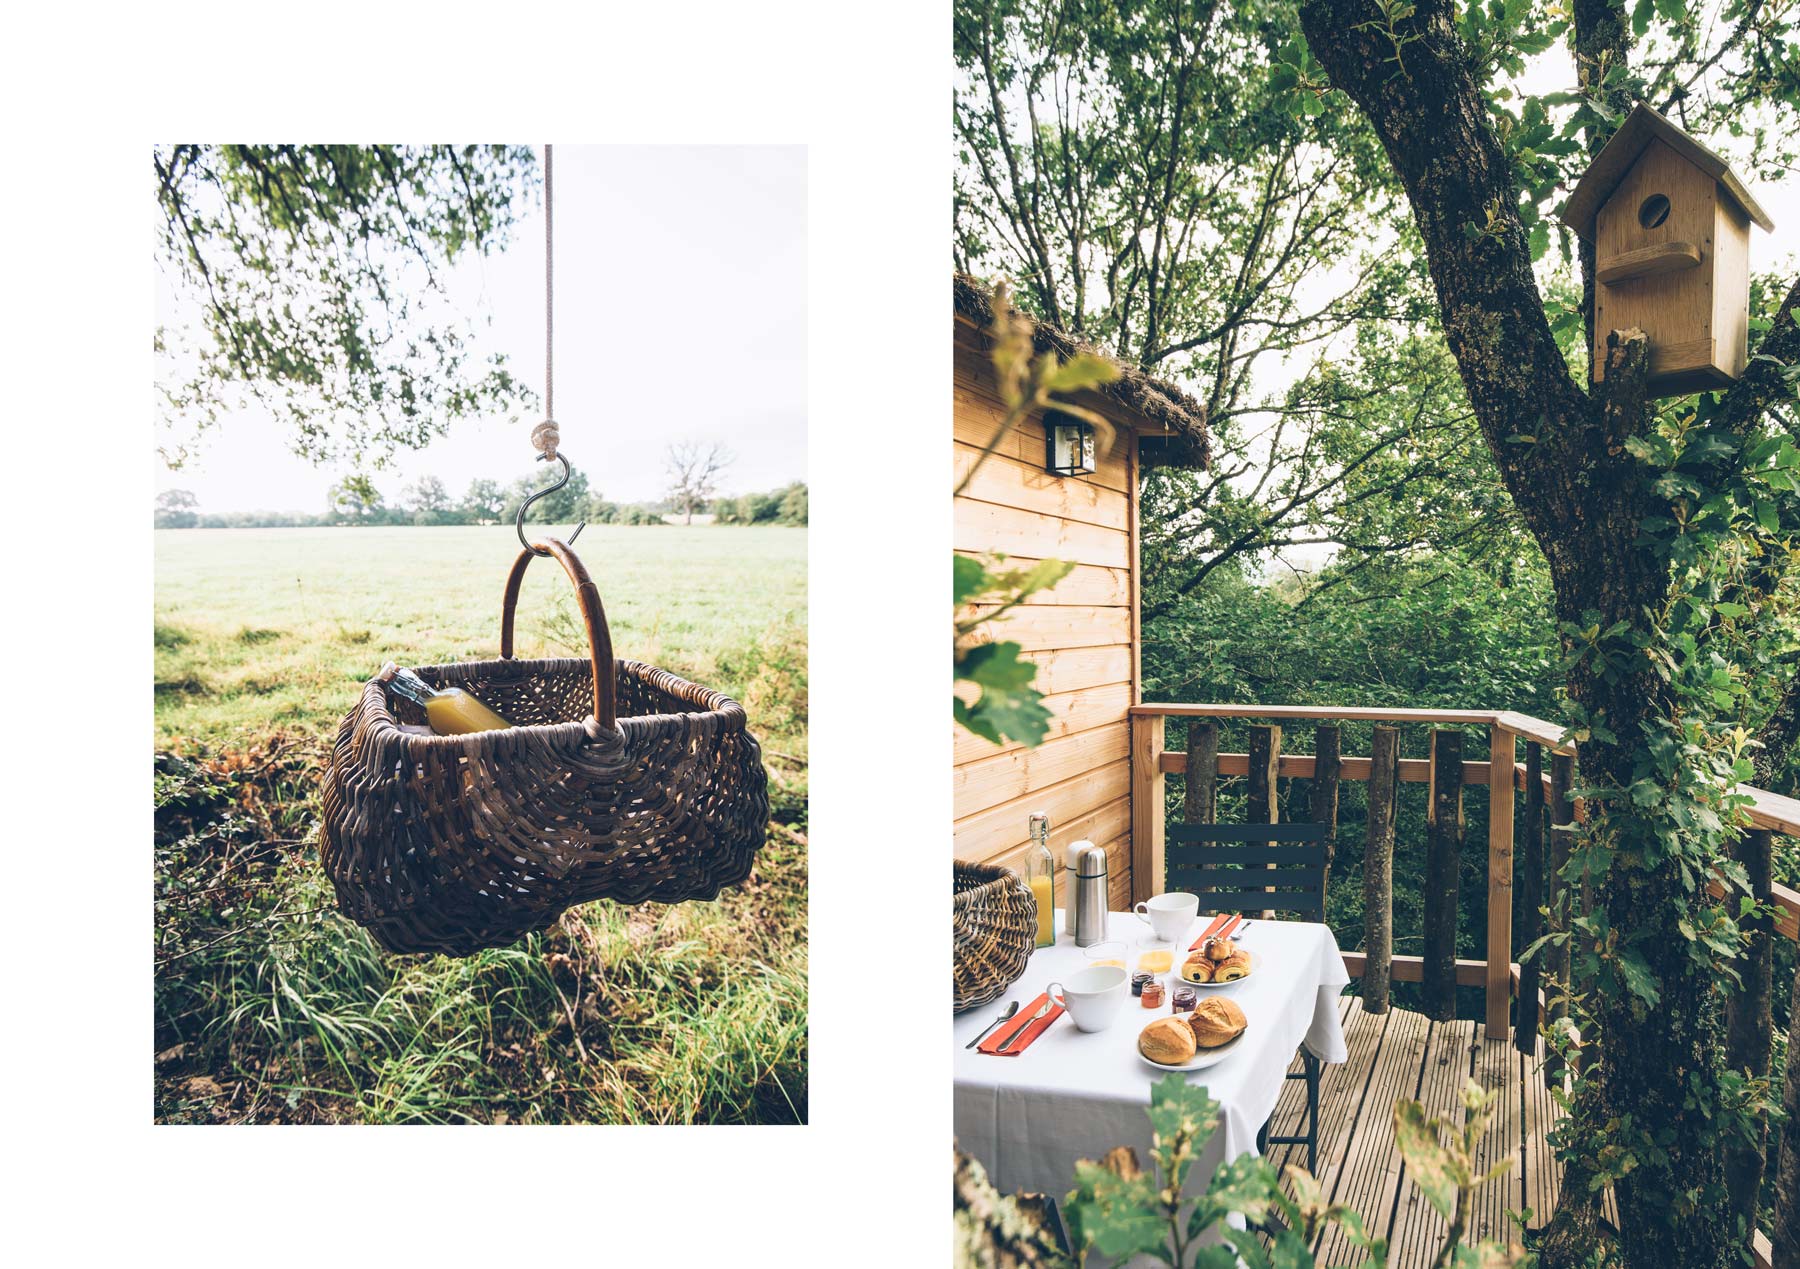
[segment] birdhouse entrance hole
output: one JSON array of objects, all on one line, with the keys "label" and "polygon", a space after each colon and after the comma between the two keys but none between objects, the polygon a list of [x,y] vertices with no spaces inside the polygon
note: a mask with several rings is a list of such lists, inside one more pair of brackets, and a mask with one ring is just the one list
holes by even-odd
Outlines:
[{"label": "birdhouse entrance hole", "polygon": [[1671,207],[1670,199],[1665,195],[1658,193],[1646,198],[1640,206],[1637,217],[1641,226],[1648,229],[1660,226],[1668,217]]}]

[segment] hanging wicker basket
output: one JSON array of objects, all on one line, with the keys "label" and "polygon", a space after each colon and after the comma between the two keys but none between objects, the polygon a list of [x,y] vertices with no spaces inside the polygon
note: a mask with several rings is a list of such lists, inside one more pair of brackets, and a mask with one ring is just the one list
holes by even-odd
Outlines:
[{"label": "hanging wicker basket", "polygon": [[343,911],[391,951],[466,954],[548,927],[570,906],[605,897],[625,904],[707,899],[748,876],[767,832],[767,777],[740,704],[644,663],[614,660],[604,609],[586,569],[565,542],[548,538],[539,545],[559,561],[576,588],[590,644],[591,659],[513,660],[514,610],[532,549],[514,563],[505,589],[499,660],[419,667],[416,673],[433,687],[463,687],[515,725],[507,729],[443,737],[402,730],[425,721],[422,709],[371,680],[340,725],[323,794],[321,857]]},{"label": "hanging wicker basket", "polygon": [[990,864],[974,864],[958,860],[954,861],[953,940],[954,1012],[960,1012],[992,1001],[1021,976],[1035,945],[1037,930],[1036,899],[1022,877],[1012,870]]}]

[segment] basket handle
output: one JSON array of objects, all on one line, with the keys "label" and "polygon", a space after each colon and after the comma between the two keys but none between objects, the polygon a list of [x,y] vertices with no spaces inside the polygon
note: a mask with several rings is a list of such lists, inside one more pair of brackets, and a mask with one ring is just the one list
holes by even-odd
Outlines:
[{"label": "basket handle", "polygon": [[[594,716],[601,729],[609,731],[616,726],[616,673],[609,627],[597,589],[584,565],[567,544],[555,537],[547,537],[537,544],[557,559],[575,586],[589,640],[593,673]],[[528,547],[519,556],[511,568],[504,596],[499,656],[503,659],[512,659],[515,611],[525,571],[537,554]]]}]

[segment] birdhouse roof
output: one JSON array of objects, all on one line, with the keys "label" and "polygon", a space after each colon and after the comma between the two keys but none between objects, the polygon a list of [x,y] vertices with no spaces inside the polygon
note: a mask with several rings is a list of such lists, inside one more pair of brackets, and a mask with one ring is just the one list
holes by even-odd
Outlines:
[{"label": "birdhouse roof", "polygon": [[[1206,407],[1175,384],[1150,376],[1137,366],[1122,362],[1049,324],[1036,321],[1032,340],[1037,351],[1052,351],[1065,360],[1079,351],[1102,357],[1120,368],[1120,377],[1096,389],[1099,394],[1138,416],[1146,425],[1162,428],[1162,436],[1140,432],[1140,459],[1145,466],[1208,468],[1212,459]],[[954,311],[976,327],[986,327],[993,321],[992,295],[986,284],[961,273],[953,275]]]},{"label": "birdhouse roof", "polygon": [[1566,202],[1560,218],[1583,239],[1592,242],[1597,213],[1652,141],[1661,141],[1687,161],[1713,178],[1756,224],[1766,231],[1773,230],[1773,223],[1726,161],[1653,109],[1639,103],[1605,145]]}]

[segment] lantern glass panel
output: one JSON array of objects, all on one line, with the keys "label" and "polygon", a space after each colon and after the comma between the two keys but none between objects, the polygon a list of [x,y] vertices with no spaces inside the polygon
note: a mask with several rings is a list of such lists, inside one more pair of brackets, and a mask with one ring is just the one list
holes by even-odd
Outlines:
[{"label": "lantern glass panel", "polygon": [[1055,474],[1066,476],[1089,474],[1095,470],[1092,426],[1082,421],[1053,415],[1046,419],[1049,470]]}]

